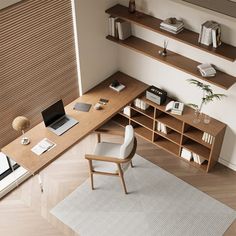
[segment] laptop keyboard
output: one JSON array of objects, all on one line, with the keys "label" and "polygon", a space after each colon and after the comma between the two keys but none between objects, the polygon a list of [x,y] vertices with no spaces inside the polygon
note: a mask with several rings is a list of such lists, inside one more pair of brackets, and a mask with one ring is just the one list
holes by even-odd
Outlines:
[{"label": "laptop keyboard", "polygon": [[51,128],[53,128],[55,130],[62,126],[64,124],[68,121],[70,120],[66,117],[64,117],[58,121],[52,125],[51,124]]}]

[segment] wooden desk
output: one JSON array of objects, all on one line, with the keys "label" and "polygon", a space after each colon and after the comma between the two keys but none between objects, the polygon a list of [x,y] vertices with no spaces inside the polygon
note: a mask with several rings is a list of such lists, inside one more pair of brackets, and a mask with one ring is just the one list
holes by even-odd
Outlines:
[{"label": "wooden desk", "polygon": [[[13,160],[33,174],[38,172],[68,149],[90,133],[98,128],[106,122],[124,107],[147,89],[149,86],[141,82],[120,72],[117,72],[97,86],[65,107],[66,113],[79,121],[79,124],[73,127],[61,136],[57,136],[46,128],[45,127],[43,122],[39,124],[27,132],[26,135],[30,138],[31,142],[29,145],[25,146],[21,145],[20,142],[21,136],[1,149],[3,153],[4,153]],[[92,106],[89,112],[80,112],[73,110],[73,107],[76,102],[82,102],[92,104],[93,107],[98,102],[100,98],[104,98],[109,99],[108,104],[103,106],[103,110],[95,110]],[[31,148],[44,138],[47,138],[56,143],[56,147],[47,152],[43,153],[42,155],[38,156],[31,151]],[[115,78],[127,87],[119,93],[110,89],[109,90],[109,85]]]}]

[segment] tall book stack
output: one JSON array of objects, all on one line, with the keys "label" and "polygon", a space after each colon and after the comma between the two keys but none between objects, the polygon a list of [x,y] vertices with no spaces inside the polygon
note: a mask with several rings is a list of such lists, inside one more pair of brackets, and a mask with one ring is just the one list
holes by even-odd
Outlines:
[{"label": "tall book stack", "polygon": [[161,29],[165,30],[174,34],[177,34],[181,32],[184,28],[184,22],[180,20],[178,20],[175,18],[169,18],[165,19],[165,20],[161,22],[160,27]]},{"label": "tall book stack", "polygon": [[109,24],[108,33],[109,35],[116,38],[119,38],[119,40],[124,40],[129,37],[131,36],[131,24],[129,22],[125,21],[124,20],[117,17],[110,16],[108,22],[109,20]]},{"label": "tall book stack", "polygon": [[201,25],[201,30],[199,36],[199,43],[209,46],[209,45],[213,44],[213,47],[216,48],[220,45],[221,45],[221,29],[220,24],[216,23],[218,22],[211,21],[207,21]]}]

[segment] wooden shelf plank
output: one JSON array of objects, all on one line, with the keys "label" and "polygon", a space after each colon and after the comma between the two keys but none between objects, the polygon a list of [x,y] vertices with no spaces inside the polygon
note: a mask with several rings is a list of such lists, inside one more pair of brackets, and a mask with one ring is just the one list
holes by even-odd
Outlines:
[{"label": "wooden shelf plank", "polygon": [[173,117],[168,115],[169,114],[162,114],[161,116],[157,117],[157,121],[159,121],[167,126],[172,129],[180,133],[182,132],[183,122]]},{"label": "wooden shelf plank", "polygon": [[149,130],[144,127],[140,126],[136,126],[135,128],[134,126],[134,130],[137,135],[145,139],[150,142],[151,141],[152,143],[152,131]]},{"label": "wooden shelf plank", "polygon": [[154,44],[134,36],[131,36],[125,40],[120,40],[111,36],[107,36],[107,39],[133,50],[134,50],[156,60],[173,67],[184,72],[215,85],[220,87],[224,89],[229,89],[236,81],[236,77],[234,77],[218,70],[215,77],[210,77],[206,78],[201,76],[199,70],[198,72],[197,66],[201,63],[188,58],[181,55],[168,50],[167,56],[165,57],[160,56],[158,52],[163,49],[162,48]]},{"label": "wooden shelf plank", "polygon": [[199,34],[195,32],[185,29],[181,32],[178,34],[172,34],[164,30],[160,29],[160,24],[162,20],[146,14],[141,12],[136,12],[135,14],[131,14],[128,12],[128,8],[119,4],[118,4],[105,11],[108,13],[108,14],[119,17],[127,21],[129,21],[136,24],[153,31],[166,36],[194,47],[212,54],[227,60],[232,61],[232,62],[236,60],[236,47],[233,46],[225,43],[222,43],[219,47],[215,48],[211,46],[206,46],[198,43],[198,40]]},{"label": "wooden shelf plank", "polygon": [[197,129],[193,128],[190,129],[184,133],[184,136],[188,137],[192,139],[201,144],[210,149],[212,145],[206,142],[205,142],[202,140],[203,132]]},{"label": "wooden shelf plank", "polygon": [[152,132],[153,128],[153,119],[149,118],[148,117],[143,115],[139,113],[136,114],[132,117],[131,118],[132,121],[134,121],[142,126],[143,126],[151,130]]},{"label": "wooden shelf plank", "polygon": [[148,117],[153,119],[154,117],[154,108],[151,106],[145,110],[143,110],[134,106],[131,106],[132,109]]},{"label": "wooden shelf plank", "polygon": [[124,116],[123,116],[119,114],[118,114],[112,118],[112,120],[123,127],[124,127],[129,124],[129,119]]},{"label": "wooden shelf plank", "polygon": [[193,161],[189,161],[184,158],[180,157],[179,156],[180,159],[190,164],[191,165],[204,171],[207,171],[207,166],[208,162],[205,160],[201,165]]},{"label": "wooden shelf plank", "polygon": [[177,156],[179,155],[179,145],[176,144],[162,137],[159,137],[159,138],[155,140],[154,144],[162,148],[168,152]]},{"label": "wooden shelf plank", "polygon": [[210,155],[210,152],[211,150],[200,144],[196,142],[189,139],[187,142],[182,145],[182,146],[190,151],[195,153],[199,155],[205,159],[208,160]]},{"label": "wooden shelf plank", "polygon": [[180,145],[181,137],[181,135],[173,130],[171,131],[167,134],[163,133],[164,132],[160,132],[156,130],[154,132],[159,135],[179,145]]}]

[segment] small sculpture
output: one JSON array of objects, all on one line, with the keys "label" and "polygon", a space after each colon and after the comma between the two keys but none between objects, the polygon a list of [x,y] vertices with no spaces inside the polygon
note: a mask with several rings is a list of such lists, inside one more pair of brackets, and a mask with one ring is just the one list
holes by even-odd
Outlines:
[{"label": "small sculpture", "polygon": [[166,40],[164,40],[164,45],[163,50],[159,50],[159,52],[158,52],[161,56],[165,57],[167,55],[167,51],[168,41]]}]

